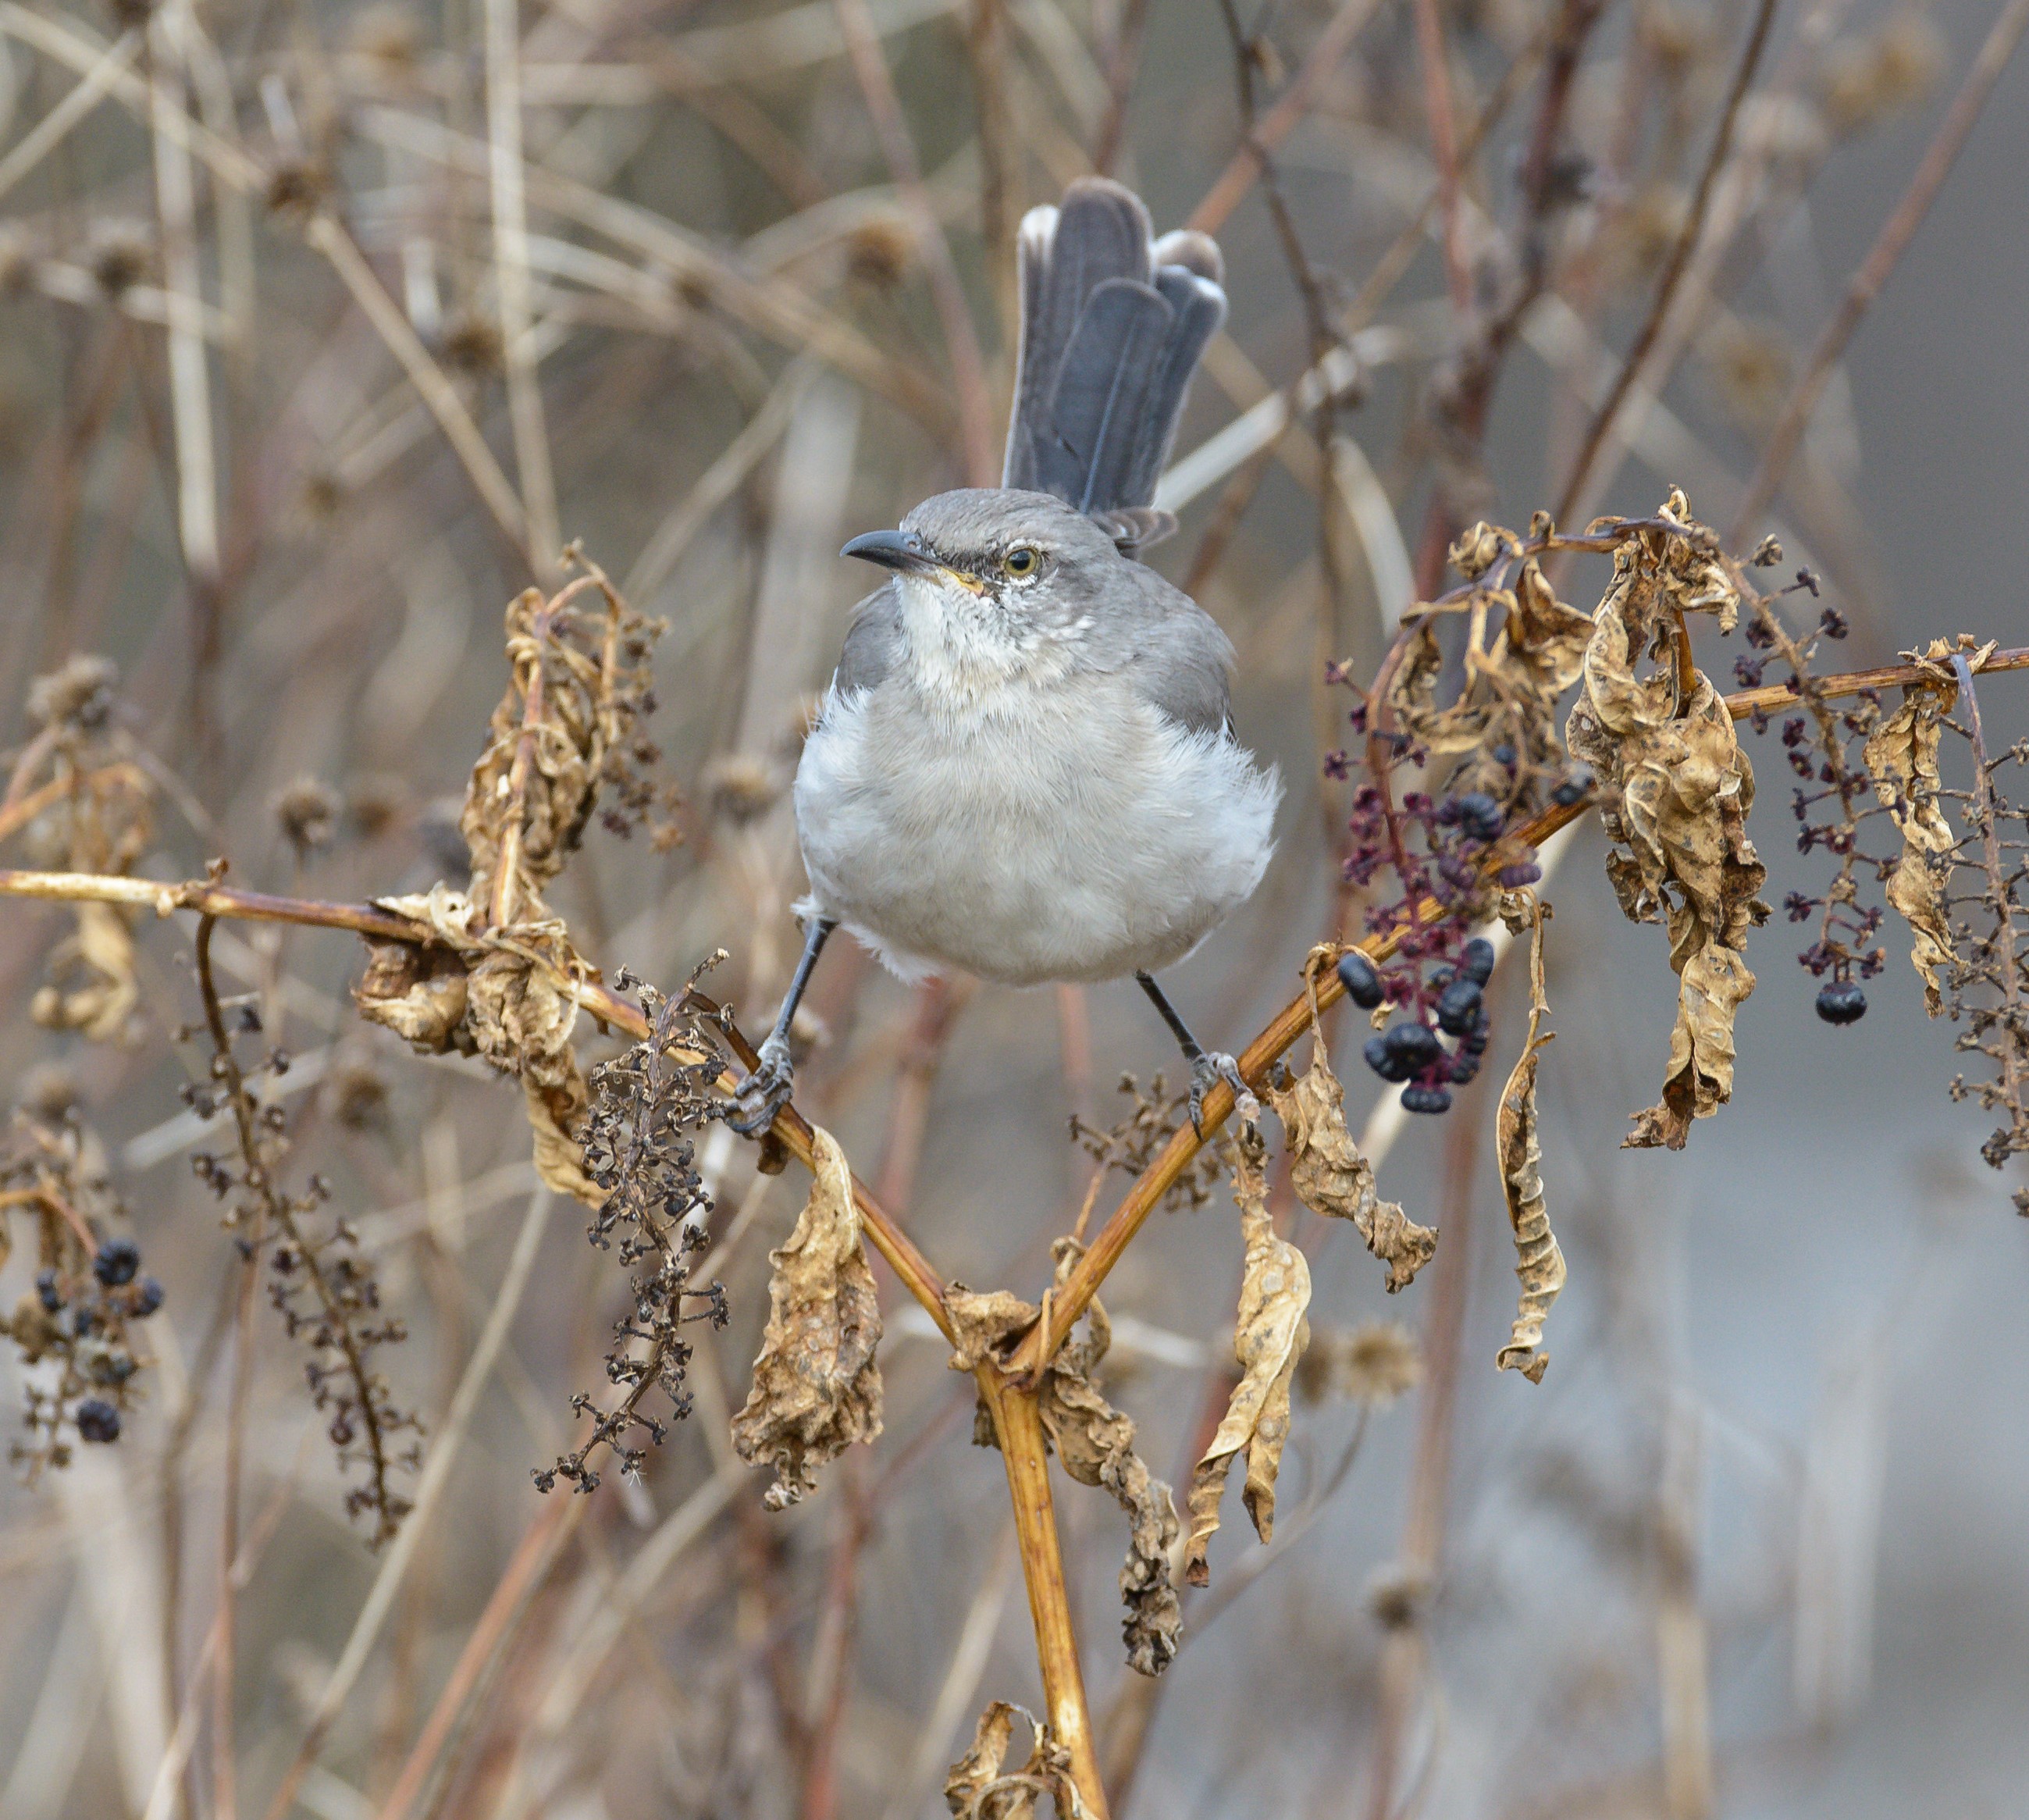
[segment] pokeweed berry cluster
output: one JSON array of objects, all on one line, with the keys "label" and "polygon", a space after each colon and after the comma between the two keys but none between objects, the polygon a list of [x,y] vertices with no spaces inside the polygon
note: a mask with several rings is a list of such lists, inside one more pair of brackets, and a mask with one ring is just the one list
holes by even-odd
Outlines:
[{"label": "pokeweed berry cluster", "polygon": [[[1363,1050],[1364,1060],[1385,1082],[1404,1083],[1400,1103],[1411,1112],[1441,1114],[1452,1105],[1451,1087],[1474,1078],[1488,1044],[1488,1020],[1482,995],[1497,959],[1491,942],[1476,937],[1463,943],[1454,962],[1425,975],[1422,967],[1378,969],[1363,952],[1353,949],[1339,960],[1337,972],[1349,1001],[1371,1012],[1390,1002],[1410,1007],[1409,1012],[1368,1040]],[[1455,1040],[1448,1049],[1442,1039],[1446,1034]]]},{"label": "pokeweed berry cluster", "polygon": [[[1791,890],[1782,901],[1786,916],[1793,923],[1819,918],[1818,938],[1797,955],[1798,963],[1822,983],[1814,1002],[1818,1017],[1834,1026],[1851,1025],[1865,1015],[1868,1002],[1860,980],[1874,979],[1886,964],[1885,949],[1876,938],[1886,917],[1883,906],[1860,902],[1858,874],[1863,867],[1884,881],[1895,871],[1894,856],[1867,853],[1860,845],[1861,823],[1883,812],[1868,766],[1852,757],[1853,742],[1868,742],[1881,722],[1879,693],[1865,689],[1848,708],[1835,708],[1823,697],[1812,674],[1811,663],[1821,639],[1843,640],[1849,625],[1835,607],[1824,607],[1816,626],[1801,640],[1790,637],[1767,602],[1761,602],[1742,628],[1750,651],[1735,659],[1734,675],[1744,688],[1760,687],[1771,662],[1785,666],[1801,711],[1782,717],[1779,737],[1784,759],[1797,779],[1790,803],[1801,853],[1824,851],[1837,861],[1837,875],[1821,897]],[[1817,578],[1803,569],[1784,593],[1817,592]],[[1772,716],[1759,708],[1749,718],[1756,733],[1766,732]]]},{"label": "pokeweed berry cluster", "polygon": [[37,1272],[32,1302],[24,1299],[11,1325],[26,1364],[54,1363],[58,1375],[54,1385],[29,1384],[28,1421],[36,1443],[13,1450],[17,1463],[63,1465],[68,1462],[61,1432],[66,1423],[87,1443],[109,1444],[120,1439],[131,1383],[142,1366],[131,1345],[128,1323],[145,1320],[161,1308],[165,1291],[154,1277],[140,1276],[141,1254],[132,1240],[118,1237],[100,1244],[84,1270],[82,1246],[65,1247],[76,1255]]}]

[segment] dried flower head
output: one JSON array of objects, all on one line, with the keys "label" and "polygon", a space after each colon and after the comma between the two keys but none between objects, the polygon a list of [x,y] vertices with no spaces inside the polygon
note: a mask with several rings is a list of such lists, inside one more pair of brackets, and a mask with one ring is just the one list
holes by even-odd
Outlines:
[{"label": "dried flower head", "polygon": [[1308,1402],[1345,1400],[1384,1409],[1417,1387],[1424,1376],[1422,1354],[1415,1339],[1405,1326],[1397,1321],[1375,1321],[1351,1328],[1313,1328],[1311,1345],[1298,1365],[1296,1388]]},{"label": "dried flower head", "polygon": [[304,863],[313,852],[328,848],[334,839],[343,804],[336,791],[320,779],[305,774],[296,778],[276,794],[270,808],[284,836],[294,849],[299,864]]}]

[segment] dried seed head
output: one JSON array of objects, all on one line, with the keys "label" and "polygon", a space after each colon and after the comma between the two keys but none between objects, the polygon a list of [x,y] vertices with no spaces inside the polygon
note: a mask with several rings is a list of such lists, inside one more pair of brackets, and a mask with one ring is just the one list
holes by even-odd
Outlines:
[{"label": "dried seed head", "polygon": [[341,1127],[355,1132],[385,1131],[391,1123],[388,1085],[385,1077],[369,1062],[356,1060],[340,1063],[325,1077],[325,1090],[332,1116]]},{"label": "dried seed head", "polygon": [[906,277],[914,254],[914,241],[905,223],[897,217],[870,220],[853,233],[848,244],[848,270],[853,279],[880,289],[892,289]]},{"label": "dried seed head", "polygon": [[300,860],[332,844],[342,804],[336,792],[321,780],[304,774],[285,786],[274,798],[270,806],[284,838],[291,843]]},{"label": "dried seed head", "polygon": [[763,759],[749,755],[729,753],[714,759],[707,767],[702,780],[704,793],[715,814],[738,826],[758,819],[781,799],[786,780],[781,769]]},{"label": "dried seed head", "polygon": [[96,731],[107,722],[114,700],[119,671],[111,660],[101,656],[84,654],[72,657],[59,669],[35,679],[30,688],[26,704],[30,718],[45,728],[62,725],[77,731]]},{"label": "dried seed head", "polygon": [[421,20],[406,8],[383,2],[364,8],[353,21],[348,35],[348,48],[354,54],[381,67],[381,73],[388,76],[404,76],[414,70],[424,43]]},{"label": "dried seed head", "polygon": [[153,258],[153,241],[146,226],[137,221],[114,218],[93,225],[87,253],[87,266],[109,299],[116,299],[149,275]]},{"label": "dried seed head", "polygon": [[413,795],[406,780],[394,774],[367,773],[351,779],[346,788],[345,816],[352,830],[362,839],[380,839],[401,825],[413,812]]},{"label": "dried seed head", "polygon": [[1772,325],[1746,323],[1736,319],[1723,323],[1706,338],[1701,351],[1728,407],[1747,425],[1760,427],[1772,422],[1787,395],[1791,379],[1790,350]]},{"label": "dried seed head", "polygon": [[1405,1564],[1396,1564],[1378,1569],[1367,1581],[1367,1596],[1369,1610],[1383,1629],[1392,1632],[1408,1629],[1419,1625],[1428,1607],[1432,1589],[1431,1580],[1426,1571]]},{"label": "dried seed head", "polygon": [[1296,1386],[1307,1401],[1348,1400],[1380,1409],[1388,1406],[1419,1384],[1423,1375],[1422,1354],[1413,1336],[1400,1321],[1367,1322],[1352,1329],[1314,1330],[1311,1346],[1298,1367]]},{"label": "dried seed head", "polygon": [[1833,45],[1827,57],[1823,93],[1824,113],[1833,129],[1842,136],[1863,132],[1921,102],[1934,84],[1944,62],[1946,47],[1940,30],[1925,13],[1907,7],[1862,36]]},{"label": "dried seed head", "polygon": [[476,375],[489,374],[501,369],[505,350],[499,327],[494,321],[468,310],[458,312],[446,321],[439,351],[446,366]]},{"label": "dried seed head", "polygon": [[82,1096],[76,1076],[61,1064],[45,1063],[31,1068],[23,1077],[17,1089],[17,1103],[35,1120],[49,1126],[61,1126],[80,1105]]}]

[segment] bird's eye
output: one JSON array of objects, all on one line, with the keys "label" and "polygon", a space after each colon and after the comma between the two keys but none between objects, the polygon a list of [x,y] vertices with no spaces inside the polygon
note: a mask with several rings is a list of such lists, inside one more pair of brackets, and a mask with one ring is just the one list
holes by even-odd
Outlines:
[{"label": "bird's eye", "polygon": [[1040,558],[1037,551],[1029,546],[1020,546],[1009,552],[1003,563],[1003,570],[1010,576],[1018,579],[1025,578],[1035,574],[1040,565]]}]

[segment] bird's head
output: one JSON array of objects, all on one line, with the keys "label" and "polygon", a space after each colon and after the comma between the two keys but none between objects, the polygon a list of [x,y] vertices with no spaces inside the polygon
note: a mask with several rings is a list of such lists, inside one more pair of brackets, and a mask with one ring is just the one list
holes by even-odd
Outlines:
[{"label": "bird's head", "polygon": [[1131,526],[1094,520],[1049,494],[997,488],[958,490],[935,496],[911,511],[897,529],[871,532],[848,542],[842,552],[893,570],[907,603],[958,625],[972,626],[984,637],[1018,644],[1076,639],[1103,612],[1107,578],[1118,573]]}]

